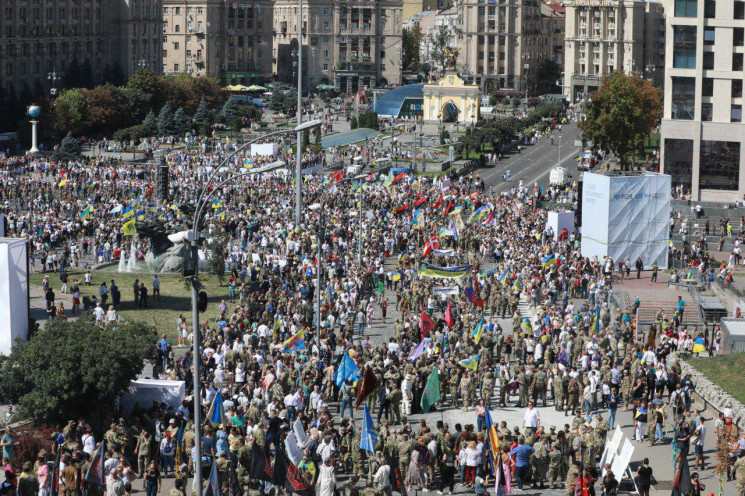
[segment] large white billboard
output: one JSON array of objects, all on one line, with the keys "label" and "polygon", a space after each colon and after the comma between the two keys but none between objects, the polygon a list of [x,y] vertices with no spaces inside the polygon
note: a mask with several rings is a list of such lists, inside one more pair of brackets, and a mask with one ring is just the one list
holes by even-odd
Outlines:
[{"label": "large white billboard", "polygon": [[610,257],[615,261],[628,259],[633,265],[639,256],[645,268],[649,269],[655,263],[661,268],[667,268],[668,255],[671,179],[669,175],[650,173],[634,176],[607,176],[585,172],[583,189],[581,253],[585,257]]},{"label": "large white billboard", "polygon": [[10,354],[12,346],[17,338],[27,339],[28,333],[28,294],[27,249],[25,240],[20,239],[0,238],[0,354]]}]

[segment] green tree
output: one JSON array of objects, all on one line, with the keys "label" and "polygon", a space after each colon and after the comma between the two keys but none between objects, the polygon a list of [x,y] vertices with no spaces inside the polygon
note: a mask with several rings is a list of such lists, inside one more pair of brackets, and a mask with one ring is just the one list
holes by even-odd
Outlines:
[{"label": "green tree", "polygon": [[149,68],[138,68],[128,79],[127,87],[138,92],[148,102],[148,106],[143,115],[151,109],[157,112],[165,102],[165,86],[164,79],[159,77]]},{"label": "green tree", "polygon": [[282,110],[284,103],[284,96],[278,84],[276,84],[273,86],[270,106],[271,110],[277,112]]},{"label": "green tree", "polygon": [[357,117],[352,117],[350,123],[350,128],[353,129],[357,129],[358,127],[358,121]]},{"label": "green tree", "polygon": [[209,107],[205,99],[202,98],[193,117],[194,123],[198,130],[203,134],[203,129],[209,129],[212,123],[212,112]]},{"label": "green tree", "polygon": [[176,134],[177,129],[176,129],[174,113],[169,103],[166,103],[161,109],[158,118],[158,131],[161,136],[165,136],[172,135]]},{"label": "green tree", "polygon": [[150,327],[140,323],[126,322],[117,323],[115,329],[111,327],[102,328],[97,325],[91,313],[86,313],[74,321],[51,320],[25,344],[15,346],[12,353],[3,363],[0,370],[0,396],[18,406],[22,414],[37,423],[63,424],[69,418],[91,418],[91,414],[103,416],[114,410],[116,400],[141,371],[144,359],[149,357],[154,345],[153,335]]},{"label": "green tree", "polygon": [[241,117],[238,99],[234,96],[231,96],[224,104],[221,110],[221,115],[227,125],[238,131],[241,125],[240,118]]},{"label": "green tree", "polygon": [[450,138],[450,134],[449,131],[443,128],[441,131],[440,136],[440,141],[441,145],[445,145]]},{"label": "green tree", "polygon": [[417,24],[412,28],[403,30],[402,35],[402,55],[403,69],[409,71],[418,69],[420,62],[420,47],[424,36],[419,25]]},{"label": "green tree", "polygon": [[68,131],[75,135],[83,134],[89,126],[89,112],[91,103],[86,90],[78,88],[63,91],[55,101],[55,113],[56,121],[55,126],[61,134]]},{"label": "green tree", "polygon": [[556,83],[561,79],[561,66],[549,59],[545,59],[538,66],[536,74],[536,81],[538,94],[542,94],[555,93],[559,92],[560,88]]},{"label": "green tree", "polygon": [[187,133],[192,130],[192,124],[191,117],[188,116],[182,107],[179,107],[175,113],[174,118],[174,127],[176,134],[182,137]]},{"label": "green tree", "polygon": [[447,66],[446,68],[447,58],[445,51],[451,44],[451,29],[445,25],[439,25],[428,35],[429,53],[429,57],[437,69],[442,70],[451,69]]},{"label": "green tree", "polygon": [[54,153],[54,158],[57,160],[65,161],[74,159],[80,155],[78,140],[69,131],[65,138],[64,137],[59,146]]},{"label": "green tree", "polygon": [[154,112],[151,110],[147,115],[143,122],[143,133],[149,137],[154,136],[158,134],[158,124],[157,119]]},{"label": "green tree", "polygon": [[591,100],[585,106],[586,119],[580,123],[584,139],[592,141],[594,146],[612,151],[618,158],[623,168],[627,168],[630,159],[633,164],[635,152],[643,143],[653,129],[660,124],[662,109],[660,92],[649,81],[634,75],[627,75],[619,70],[603,78],[600,88],[591,94]]}]

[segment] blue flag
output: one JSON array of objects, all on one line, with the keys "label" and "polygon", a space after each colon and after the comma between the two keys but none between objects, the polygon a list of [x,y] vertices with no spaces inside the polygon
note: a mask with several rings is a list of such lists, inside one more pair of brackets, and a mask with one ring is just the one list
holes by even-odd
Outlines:
[{"label": "blue flag", "polygon": [[340,362],[335,374],[334,381],[339,388],[343,383],[349,379],[353,379],[359,376],[360,370],[349,356],[348,354],[345,354]]},{"label": "blue flag", "polygon": [[367,404],[366,402],[364,406],[362,431],[361,434],[360,448],[375,454],[375,445],[377,444],[379,437],[375,429]]},{"label": "blue flag", "polygon": [[211,406],[208,412],[207,417],[210,423],[215,427],[225,423],[225,418],[223,402],[223,397],[221,391],[217,391]]},{"label": "blue flag", "polygon": [[105,440],[102,440],[92,459],[88,470],[85,476],[85,481],[95,484],[101,487],[105,484],[104,477],[104,468],[103,464],[104,460],[104,448]]},{"label": "blue flag", "polygon": [[409,355],[407,359],[413,362],[414,361],[420,356],[424,353],[425,342],[426,341],[422,340],[419,345],[412,350]]},{"label": "blue flag", "polygon": [[212,461],[212,465],[206,487],[204,492],[204,496],[221,496],[216,463],[216,459]]}]

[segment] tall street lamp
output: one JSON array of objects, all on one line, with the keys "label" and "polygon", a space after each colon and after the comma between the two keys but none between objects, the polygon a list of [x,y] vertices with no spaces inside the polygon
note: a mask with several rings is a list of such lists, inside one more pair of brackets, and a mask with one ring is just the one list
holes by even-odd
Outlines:
[{"label": "tall street lamp", "polygon": [[196,208],[192,222],[192,228],[188,235],[191,246],[191,258],[185,262],[183,275],[191,278],[192,321],[193,329],[193,363],[192,368],[194,388],[193,394],[194,400],[195,460],[195,483],[197,496],[202,496],[201,452],[201,436],[202,430],[201,407],[200,372],[200,343],[198,302],[199,294],[198,264],[199,262],[198,247],[200,239],[200,219],[208,202],[216,191],[226,184],[247,176],[271,171],[280,168],[282,164],[274,164],[240,173],[233,174],[215,184],[213,188],[208,189],[224,166],[236,155],[252,144],[272,136],[295,132],[300,133],[321,125],[322,121],[318,120],[313,120],[297,126],[293,129],[287,129],[269,133],[247,141],[230,154],[217,165],[200,191],[196,201]]}]

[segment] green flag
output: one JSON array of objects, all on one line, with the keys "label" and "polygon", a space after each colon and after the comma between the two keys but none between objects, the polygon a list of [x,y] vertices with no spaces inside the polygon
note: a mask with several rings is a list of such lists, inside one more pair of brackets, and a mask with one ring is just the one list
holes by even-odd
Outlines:
[{"label": "green flag", "polygon": [[430,374],[421,398],[421,407],[424,413],[428,413],[432,405],[441,399],[440,389],[439,372],[438,368],[436,366]]}]

